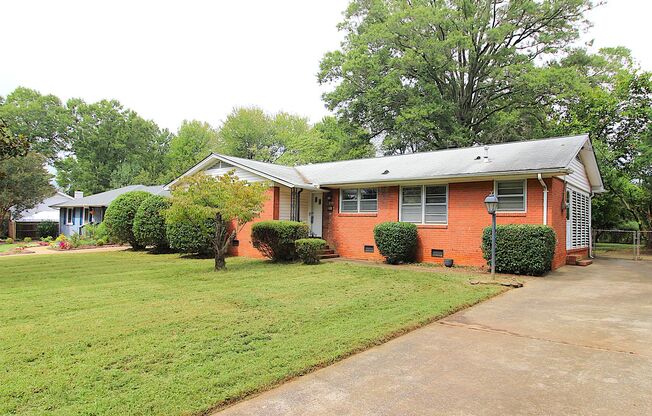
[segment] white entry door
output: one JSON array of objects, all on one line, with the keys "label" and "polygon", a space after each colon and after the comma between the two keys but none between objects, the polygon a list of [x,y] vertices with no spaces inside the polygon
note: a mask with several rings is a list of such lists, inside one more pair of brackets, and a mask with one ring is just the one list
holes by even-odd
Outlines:
[{"label": "white entry door", "polygon": [[322,205],[323,193],[311,193],[310,218],[310,227],[311,235],[317,237],[322,237]]}]

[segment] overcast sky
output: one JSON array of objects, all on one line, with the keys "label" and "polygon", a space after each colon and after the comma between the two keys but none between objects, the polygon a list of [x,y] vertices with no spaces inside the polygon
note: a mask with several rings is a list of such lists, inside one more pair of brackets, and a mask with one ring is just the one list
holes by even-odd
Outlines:
[{"label": "overcast sky", "polygon": [[[286,111],[307,116],[314,123],[327,114],[320,97],[323,90],[316,81],[319,62],[324,53],[338,47],[342,35],[335,29],[349,0],[174,1],[60,1],[4,0],[0,20],[4,41],[0,53],[0,94],[5,96],[17,86],[25,86],[66,99],[77,96],[89,101],[112,97],[162,126],[175,130],[183,119],[199,119],[217,125],[236,106],[258,105],[270,112]],[[595,39],[595,47],[623,45],[629,47],[645,69],[652,70],[651,26],[652,4],[649,0],[612,0],[589,15],[595,26],[584,38]]]}]

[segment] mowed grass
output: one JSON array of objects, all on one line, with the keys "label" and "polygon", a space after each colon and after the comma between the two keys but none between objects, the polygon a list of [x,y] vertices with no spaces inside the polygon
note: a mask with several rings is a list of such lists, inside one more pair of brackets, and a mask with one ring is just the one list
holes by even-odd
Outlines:
[{"label": "mowed grass", "polygon": [[328,263],[315,266],[280,264],[237,258],[228,259],[229,272],[214,273],[212,260],[183,259],[176,255],[153,255],[144,253],[108,252],[71,255],[47,255],[0,259],[0,414],[97,415],[101,414],[164,415],[200,413],[264,389],[378,343],[394,335],[477,302],[504,290],[495,286],[467,284],[470,275],[428,271],[420,272],[343,263]]}]

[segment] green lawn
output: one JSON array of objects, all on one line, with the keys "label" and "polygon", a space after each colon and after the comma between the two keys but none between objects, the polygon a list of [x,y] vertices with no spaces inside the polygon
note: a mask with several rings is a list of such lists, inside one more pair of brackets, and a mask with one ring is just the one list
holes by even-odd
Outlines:
[{"label": "green lawn", "polygon": [[92,254],[27,256],[0,258],[0,414],[42,414],[55,415],[96,414],[166,415],[199,413],[337,360],[411,328],[498,293],[504,289],[486,285],[472,286],[466,283],[470,275],[429,271],[419,272],[340,263],[307,266],[296,264],[281,265],[239,258],[228,259],[229,272],[213,273],[211,260],[184,259],[174,255],[117,252]]},{"label": "green lawn", "polygon": [[632,243],[627,244],[621,243],[595,243],[595,250],[612,251],[627,251],[632,252],[634,248]]}]

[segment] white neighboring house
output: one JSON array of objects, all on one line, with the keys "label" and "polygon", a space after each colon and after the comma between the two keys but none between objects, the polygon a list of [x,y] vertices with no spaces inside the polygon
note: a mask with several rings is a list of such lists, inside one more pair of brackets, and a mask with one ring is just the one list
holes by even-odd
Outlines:
[{"label": "white neighboring house", "polygon": [[62,192],[57,191],[54,195],[44,200],[35,207],[29,210],[24,211],[17,215],[15,220],[9,222],[9,237],[16,239],[22,239],[25,237],[30,237],[34,239],[38,238],[37,227],[40,222],[59,222],[59,208],[51,206],[71,200],[74,198]]}]

